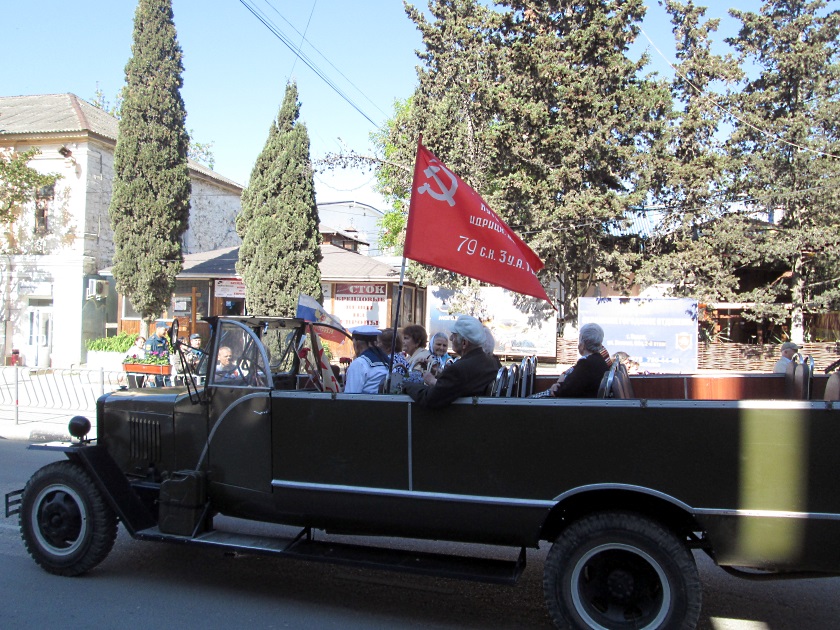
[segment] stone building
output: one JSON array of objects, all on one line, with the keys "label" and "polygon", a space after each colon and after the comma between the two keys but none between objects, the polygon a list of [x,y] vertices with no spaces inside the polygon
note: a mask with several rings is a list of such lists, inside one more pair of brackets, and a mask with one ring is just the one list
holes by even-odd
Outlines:
[{"label": "stone building", "polygon": [[[61,176],[53,189],[41,191],[36,206],[14,226],[8,227],[0,262],[3,291],[0,349],[7,360],[14,348],[28,365],[67,367],[84,361],[84,340],[104,336],[110,323],[114,333],[119,320],[139,319],[128,301],[118,302],[113,281],[97,273],[112,264],[114,252],[113,235],[108,215],[112,189],[114,151],[118,128],[117,119],[72,94],[0,97],[0,150],[21,152],[35,146],[40,152],[29,165],[42,173],[56,173]],[[239,239],[233,226],[239,209],[242,186],[197,163],[189,161],[192,190],[189,228],[182,239],[185,254],[239,245]],[[14,246],[9,247],[9,234],[15,233]]]}]

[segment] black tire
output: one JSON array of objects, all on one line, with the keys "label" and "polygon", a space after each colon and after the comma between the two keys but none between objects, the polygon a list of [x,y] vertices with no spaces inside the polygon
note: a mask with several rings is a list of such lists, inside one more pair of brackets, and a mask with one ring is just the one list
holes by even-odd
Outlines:
[{"label": "black tire", "polygon": [[591,629],[693,629],[698,622],[702,599],[702,588],[694,559],[689,549],[672,533],[654,521],[636,514],[620,512],[608,512],[588,516],[570,525],[557,539],[547,555],[543,581],[545,601],[553,622],[558,628]]},{"label": "black tire", "polygon": [[66,576],[82,575],[104,560],[114,545],[117,532],[117,518],[86,471],[70,461],[61,461],[47,465],[36,472],[26,484],[22,498],[20,517],[20,530],[26,549],[38,565],[50,573]]}]

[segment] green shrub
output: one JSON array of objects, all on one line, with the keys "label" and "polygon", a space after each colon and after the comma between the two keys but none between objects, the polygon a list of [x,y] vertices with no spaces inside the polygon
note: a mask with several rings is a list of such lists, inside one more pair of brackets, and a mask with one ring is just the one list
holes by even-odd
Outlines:
[{"label": "green shrub", "polygon": [[136,333],[122,332],[115,336],[87,340],[85,343],[87,350],[92,351],[119,352],[123,353],[128,351],[134,343],[138,336]]}]

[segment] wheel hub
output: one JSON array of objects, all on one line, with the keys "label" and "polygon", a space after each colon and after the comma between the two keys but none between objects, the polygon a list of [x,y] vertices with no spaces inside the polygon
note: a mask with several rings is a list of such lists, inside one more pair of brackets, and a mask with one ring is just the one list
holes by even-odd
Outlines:
[{"label": "wheel hub", "polygon": [[635,591],[635,581],[632,574],[628,571],[624,569],[614,569],[608,576],[606,581],[608,591],[612,599],[626,603],[633,599]]},{"label": "wheel hub", "polygon": [[573,572],[572,582],[574,586],[572,596],[579,614],[593,627],[604,628],[641,628],[654,627],[666,611],[670,593],[662,591],[667,585],[660,568],[644,551],[625,544],[614,543],[602,545],[592,549],[579,559]]},{"label": "wheel hub", "polygon": [[46,540],[56,547],[67,547],[74,541],[78,539],[81,529],[81,513],[77,504],[70,496],[63,492],[55,492],[46,499],[42,504],[38,521],[42,533]]}]

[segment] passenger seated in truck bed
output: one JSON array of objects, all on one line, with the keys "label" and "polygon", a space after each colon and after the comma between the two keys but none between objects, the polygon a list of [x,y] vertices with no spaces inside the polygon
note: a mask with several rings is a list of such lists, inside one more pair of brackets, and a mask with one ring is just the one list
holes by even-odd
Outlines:
[{"label": "passenger seated in truck bed", "polygon": [[351,330],[356,357],[347,368],[344,393],[361,393],[376,394],[388,371],[388,357],[376,343],[381,331],[373,326],[357,326]]},{"label": "passenger seated in truck bed", "polygon": [[448,405],[459,397],[484,395],[496,374],[497,368],[491,356],[487,355],[482,347],[486,336],[481,321],[473,317],[464,315],[458,318],[452,329],[450,339],[453,349],[461,358],[442,371],[433,386],[422,383],[403,383],[403,391],[421,406],[429,408],[439,408]]},{"label": "passenger seated in truck bed", "polygon": [[604,331],[598,324],[590,323],[581,327],[579,333],[579,351],[581,357],[572,369],[563,373],[555,384],[551,386],[550,390],[555,397],[596,397],[603,375],[608,369],[608,365],[601,353]]}]

